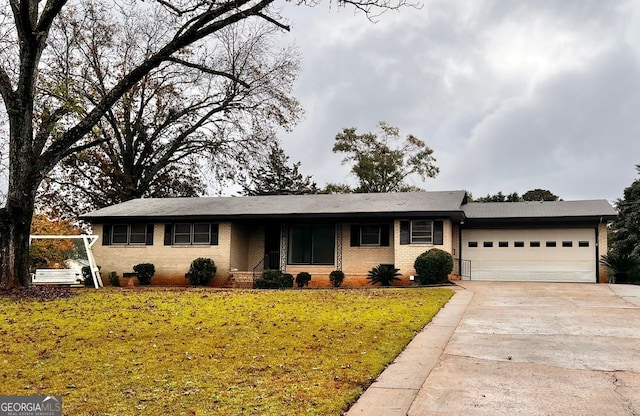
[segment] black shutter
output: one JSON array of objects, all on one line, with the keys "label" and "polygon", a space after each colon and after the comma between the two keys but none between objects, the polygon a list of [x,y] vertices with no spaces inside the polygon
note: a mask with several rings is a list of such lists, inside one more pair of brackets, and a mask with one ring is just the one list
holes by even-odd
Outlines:
[{"label": "black shutter", "polygon": [[410,244],[410,232],[409,221],[405,220],[401,221],[400,222],[400,244],[404,245],[409,244]]},{"label": "black shutter", "polygon": [[146,227],[146,240],[145,244],[148,245],[153,245],[154,235],[154,224],[147,224]]},{"label": "black shutter", "polygon": [[112,225],[108,224],[103,224],[103,226],[102,245],[111,245],[111,233]]},{"label": "black shutter", "polygon": [[165,224],[164,241],[164,245],[172,245],[173,235],[173,224]]},{"label": "black shutter", "polygon": [[355,247],[360,246],[360,225],[358,224],[351,224],[350,231],[350,245],[351,247]]},{"label": "black shutter", "polygon": [[211,231],[211,235],[210,237],[211,245],[218,245],[219,243],[219,224],[212,224],[210,225]]},{"label": "black shutter", "polygon": [[390,244],[390,228],[389,224],[380,224],[380,231],[381,235],[380,244],[382,246],[389,246]]},{"label": "black shutter", "polygon": [[441,220],[436,220],[434,221],[433,222],[433,244],[436,245],[443,245],[443,221]]}]

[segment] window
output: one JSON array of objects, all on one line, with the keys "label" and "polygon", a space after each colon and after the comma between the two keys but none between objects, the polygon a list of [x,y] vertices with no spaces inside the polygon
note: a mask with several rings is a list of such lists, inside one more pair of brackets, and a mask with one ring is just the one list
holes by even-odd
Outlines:
[{"label": "window", "polygon": [[469,242],[468,243],[468,247],[473,248],[478,247],[478,242],[476,241],[471,241]]},{"label": "window", "polygon": [[351,232],[350,243],[351,247],[364,246],[390,246],[390,223],[381,223],[379,224],[351,224]]},{"label": "window", "polygon": [[331,224],[312,224],[307,225],[292,225],[289,230],[289,241],[288,260],[289,264],[306,264],[329,265],[334,264],[335,242],[335,225]]},{"label": "window", "polygon": [[540,242],[538,241],[530,241],[530,247],[540,247]]},{"label": "window", "polygon": [[506,241],[500,241],[498,245],[500,247],[509,247],[509,243]]},{"label": "window", "polygon": [[556,247],[556,241],[546,241],[546,247]]},{"label": "window", "polygon": [[218,224],[204,223],[178,223],[174,224],[165,224],[165,234],[164,245],[218,245],[218,236],[219,228]]},{"label": "window", "polygon": [[103,232],[102,245],[153,245],[153,234],[154,224],[141,224],[103,224]]},{"label": "window", "polygon": [[411,230],[411,243],[417,243],[428,244],[432,242],[433,231],[432,228],[433,224],[431,220],[412,220],[410,224]]},{"label": "window", "polygon": [[424,244],[443,245],[444,235],[444,221],[440,220],[422,219],[415,220],[404,220],[400,221],[400,244]]},{"label": "window", "polygon": [[491,241],[484,241],[483,243],[483,247],[488,248],[494,247],[493,246],[493,242]]},{"label": "window", "polygon": [[371,245],[376,246],[380,245],[380,226],[376,224],[369,224],[363,225],[360,229],[360,239],[361,245]]},{"label": "window", "polygon": [[525,246],[524,241],[515,241],[514,243],[514,247],[516,247],[520,248]]},{"label": "window", "polygon": [[573,242],[571,241],[563,241],[562,243],[562,247],[573,247]]},{"label": "window", "polygon": [[581,247],[589,247],[589,241],[579,241],[578,246]]}]

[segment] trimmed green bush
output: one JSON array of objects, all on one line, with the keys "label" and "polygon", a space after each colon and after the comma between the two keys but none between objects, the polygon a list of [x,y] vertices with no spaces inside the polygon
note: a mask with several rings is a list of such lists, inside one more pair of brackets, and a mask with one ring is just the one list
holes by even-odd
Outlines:
[{"label": "trimmed green bush", "polygon": [[110,281],[111,286],[115,287],[119,287],[120,286],[120,282],[119,277],[116,271],[110,271],[108,275],[109,283]]},{"label": "trimmed green bush", "polygon": [[395,268],[393,264],[380,264],[369,271],[367,279],[369,279],[371,284],[375,284],[380,283],[381,285],[386,287],[391,286],[391,282],[402,280],[397,276],[400,276],[399,269]]},{"label": "trimmed green bush", "polygon": [[414,263],[414,267],[418,275],[418,280],[420,284],[433,284],[440,283],[447,280],[448,276],[453,270],[453,258],[450,253],[440,249],[434,248],[424,253],[420,254],[416,259]]},{"label": "trimmed green bush", "polygon": [[150,263],[142,263],[134,266],[133,268],[134,272],[136,272],[138,280],[140,285],[150,285],[152,277],[155,273],[155,266]]},{"label": "trimmed green bush", "polygon": [[217,267],[212,259],[208,258],[197,258],[191,262],[189,271],[186,276],[192,286],[202,286],[206,285],[211,282],[217,271]]},{"label": "trimmed green bush", "polygon": [[293,275],[287,273],[283,273],[279,270],[272,270],[268,269],[263,271],[262,276],[254,281],[253,289],[277,289],[292,288],[294,280]]},{"label": "trimmed green bush", "polygon": [[335,270],[331,272],[329,276],[332,286],[336,288],[340,287],[345,277],[345,275],[342,271],[338,270]]},{"label": "trimmed green bush", "polygon": [[300,288],[304,287],[308,285],[311,279],[311,275],[307,272],[300,272],[296,277],[295,282],[298,288]]}]

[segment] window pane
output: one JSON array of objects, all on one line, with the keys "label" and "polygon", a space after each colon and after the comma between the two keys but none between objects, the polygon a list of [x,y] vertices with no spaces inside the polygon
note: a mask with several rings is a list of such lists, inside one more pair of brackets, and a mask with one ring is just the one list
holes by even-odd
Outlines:
[{"label": "window pane", "polygon": [[311,226],[294,226],[290,228],[289,241],[289,263],[294,264],[310,264],[311,260]]},{"label": "window pane", "polygon": [[191,244],[191,224],[186,224],[175,224],[174,229],[174,244]]},{"label": "window pane", "polygon": [[506,241],[499,241],[499,242],[498,246],[501,247],[509,247],[509,243]]},{"label": "window pane", "polygon": [[366,225],[361,225],[361,245],[376,245],[376,246],[380,245],[380,226],[377,224],[370,224]]},{"label": "window pane", "polygon": [[334,264],[335,240],[335,225],[320,225],[314,227],[313,234],[313,255],[312,264]]},{"label": "window pane", "polygon": [[589,247],[589,241],[579,241],[579,242],[578,246],[581,247]]},{"label": "window pane", "polygon": [[530,243],[530,247],[540,247],[540,242],[538,241],[531,241]]},{"label": "window pane", "polygon": [[127,244],[128,242],[127,233],[128,235],[128,225],[113,225],[112,232],[112,244]]},{"label": "window pane", "polygon": [[494,247],[493,246],[493,242],[491,241],[487,241],[483,242],[483,247],[488,248]]},{"label": "window pane", "polygon": [[563,241],[562,243],[562,247],[573,247],[573,242],[571,241]]},{"label": "window pane", "polygon": [[146,244],[146,224],[132,224],[130,227],[130,241],[129,239],[130,244]]},{"label": "window pane", "polygon": [[546,243],[546,247],[556,247],[556,242],[554,241],[547,241]]},{"label": "window pane", "polygon": [[476,241],[471,241],[469,242],[468,243],[468,247],[473,248],[478,247],[478,242]]},{"label": "window pane", "polygon": [[524,241],[517,241],[515,242],[514,243],[514,247],[524,247]]},{"label": "window pane", "polygon": [[193,235],[193,244],[210,244],[210,224],[194,224],[193,226],[194,230]]},{"label": "window pane", "polygon": [[411,243],[432,243],[432,220],[411,220]]}]

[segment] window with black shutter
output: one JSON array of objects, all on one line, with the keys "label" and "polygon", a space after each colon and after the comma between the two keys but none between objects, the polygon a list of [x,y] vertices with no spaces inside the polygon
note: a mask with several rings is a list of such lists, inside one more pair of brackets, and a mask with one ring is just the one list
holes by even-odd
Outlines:
[{"label": "window with black shutter", "polygon": [[153,245],[153,238],[154,224],[148,224],[135,223],[131,224],[103,224],[103,232],[102,245]]},{"label": "window with black shutter", "polygon": [[164,241],[164,245],[218,245],[219,235],[219,225],[210,223],[177,223],[173,224],[165,224]]},{"label": "window with black shutter", "polygon": [[351,224],[350,235],[350,246],[354,247],[361,246],[378,246],[382,247],[390,245],[390,225],[387,223],[376,223],[374,224]]},{"label": "window with black shutter", "polygon": [[444,245],[444,221],[440,220],[420,219],[414,220],[404,220],[400,221],[400,244],[423,244]]}]

